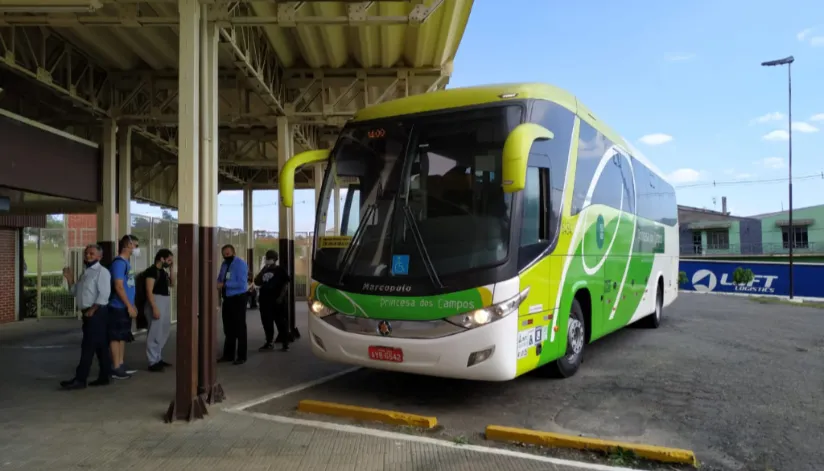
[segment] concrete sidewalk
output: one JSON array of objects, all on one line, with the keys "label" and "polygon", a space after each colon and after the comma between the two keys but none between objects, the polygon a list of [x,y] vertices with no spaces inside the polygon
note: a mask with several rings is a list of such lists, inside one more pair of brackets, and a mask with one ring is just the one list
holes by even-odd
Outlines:
[{"label": "concrete sidewalk", "polygon": [[[142,370],[131,379],[105,387],[74,391],[59,391],[59,382],[72,376],[79,354],[79,321],[75,331],[42,329],[44,322],[15,326],[15,336],[0,335],[0,375],[0,469],[43,470],[135,469],[298,470],[543,470],[606,469],[586,465],[574,466],[475,451],[398,438],[386,438],[273,421],[243,413],[226,412],[222,409],[341,371],[347,367],[322,362],[312,356],[305,336],[288,353],[255,351],[263,341],[257,311],[250,311],[248,320],[250,343],[249,361],[243,366],[219,365],[218,376],[227,394],[227,402],[209,408],[207,419],[189,423],[163,424],[162,417],[174,393],[174,372],[152,373],[146,371],[144,335],[127,347],[127,363]],[[165,350],[167,361],[174,363],[174,332]],[[306,326],[305,311],[299,315],[299,325]],[[23,329],[31,329],[31,335],[19,334]]]}]

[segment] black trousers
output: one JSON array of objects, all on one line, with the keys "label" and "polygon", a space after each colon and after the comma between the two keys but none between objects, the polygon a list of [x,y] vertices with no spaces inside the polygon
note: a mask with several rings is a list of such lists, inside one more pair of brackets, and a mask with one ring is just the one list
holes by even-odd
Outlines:
[{"label": "black trousers", "polygon": [[75,380],[79,382],[85,383],[89,375],[93,358],[97,356],[99,367],[99,380],[107,380],[111,377],[112,362],[109,344],[108,329],[108,308],[104,306],[98,308],[94,315],[90,317],[83,316],[82,321],[82,329],[83,335],[81,345],[81,356],[80,361],[76,369]]},{"label": "black trousers", "polygon": [[[260,303],[260,315],[266,339],[266,343],[282,343],[287,344],[291,341],[291,337],[288,331],[288,324],[287,319],[286,306],[265,298],[261,296]],[[277,328],[277,338],[275,338],[275,328]]]},{"label": "black trousers", "polygon": [[247,344],[247,326],[246,321],[247,299],[246,293],[238,295],[224,297],[222,305],[222,315],[223,327],[225,338],[223,354],[222,358],[229,360],[246,360],[248,347]]},{"label": "black trousers", "polygon": [[248,292],[249,308],[252,309],[256,309],[258,306],[258,295],[257,290],[252,290]]}]

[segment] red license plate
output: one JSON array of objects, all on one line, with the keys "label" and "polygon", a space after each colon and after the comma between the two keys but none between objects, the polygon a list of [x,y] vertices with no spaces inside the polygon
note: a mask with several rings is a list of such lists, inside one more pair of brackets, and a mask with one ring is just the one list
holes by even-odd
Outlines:
[{"label": "red license plate", "polygon": [[396,362],[399,363],[403,362],[403,353],[402,349],[389,347],[375,346],[368,346],[368,352],[370,359],[380,361]]}]

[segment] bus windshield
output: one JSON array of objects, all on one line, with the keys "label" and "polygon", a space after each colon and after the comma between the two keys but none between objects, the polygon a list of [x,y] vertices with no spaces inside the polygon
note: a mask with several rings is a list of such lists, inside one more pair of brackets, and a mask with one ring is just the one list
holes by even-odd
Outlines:
[{"label": "bus windshield", "polygon": [[[508,133],[522,120],[522,107],[509,105],[448,112],[426,117],[404,117],[396,120],[352,125],[345,128],[329,161],[321,199],[321,212],[316,219],[316,246],[314,263],[319,272],[335,273],[339,276],[429,278],[436,284],[440,277],[498,264],[507,258],[509,247],[512,196],[502,191],[501,176],[503,146]],[[335,179],[341,187],[342,212],[339,231],[335,230],[331,197]],[[323,237],[337,235],[352,237],[342,244],[326,244]]]}]

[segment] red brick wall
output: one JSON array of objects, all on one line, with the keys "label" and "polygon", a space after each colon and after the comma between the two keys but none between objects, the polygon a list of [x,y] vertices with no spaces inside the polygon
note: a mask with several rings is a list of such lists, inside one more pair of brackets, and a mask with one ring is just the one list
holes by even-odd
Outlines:
[{"label": "red brick wall", "polygon": [[[89,244],[98,242],[96,230],[97,230],[97,218],[96,214],[70,214],[66,216],[66,222],[70,247],[75,248],[82,248]],[[117,223],[118,215],[115,213],[115,223]]]},{"label": "red brick wall", "polygon": [[15,278],[18,268],[15,263],[16,242],[15,229],[0,228],[0,324],[16,321],[17,315],[15,309],[16,285]]}]

